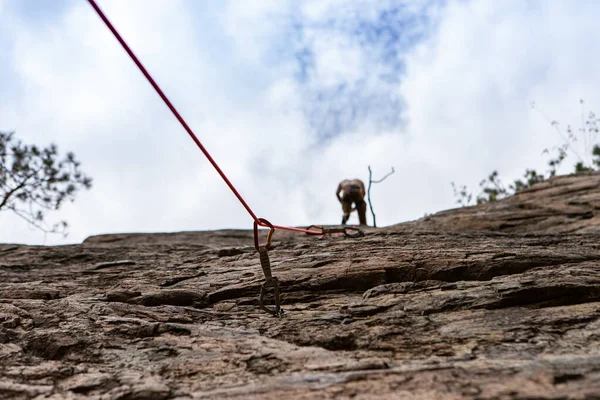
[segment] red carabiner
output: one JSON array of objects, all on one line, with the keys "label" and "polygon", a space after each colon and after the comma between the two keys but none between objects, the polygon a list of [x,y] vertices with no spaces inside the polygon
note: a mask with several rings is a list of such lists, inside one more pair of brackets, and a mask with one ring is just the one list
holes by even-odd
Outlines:
[{"label": "red carabiner", "polygon": [[258,234],[258,227],[260,222],[261,226],[266,226],[270,228],[267,238],[267,242],[264,246],[267,250],[270,248],[274,231],[275,231],[275,226],[267,220],[263,218],[258,218],[254,222],[254,244],[257,251],[259,251]]}]

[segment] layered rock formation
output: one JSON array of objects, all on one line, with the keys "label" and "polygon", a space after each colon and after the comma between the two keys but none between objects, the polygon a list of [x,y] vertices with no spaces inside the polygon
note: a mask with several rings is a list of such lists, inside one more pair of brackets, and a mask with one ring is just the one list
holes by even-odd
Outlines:
[{"label": "layered rock formation", "polygon": [[279,319],[258,309],[258,292],[264,279],[250,231],[233,231],[108,235],[89,238],[80,245],[48,247],[0,244],[0,398],[184,399],[218,398],[299,399],[326,398],[385,399],[393,398],[470,399],[600,399],[600,244],[598,212],[600,208],[600,174],[557,178],[496,204],[446,211],[421,220],[382,229],[370,229],[363,238],[352,239],[336,236],[317,238],[277,230],[270,255],[273,272],[281,283],[284,313]]},{"label": "layered rock formation", "polygon": [[457,232],[468,230],[493,231],[508,233],[586,234],[600,234],[600,217],[598,213],[600,206],[600,176],[597,172],[566,176],[558,176],[522,191],[515,195],[498,202],[488,203],[474,207],[468,207],[444,211],[417,221],[394,226],[403,231],[426,230],[450,231]]}]

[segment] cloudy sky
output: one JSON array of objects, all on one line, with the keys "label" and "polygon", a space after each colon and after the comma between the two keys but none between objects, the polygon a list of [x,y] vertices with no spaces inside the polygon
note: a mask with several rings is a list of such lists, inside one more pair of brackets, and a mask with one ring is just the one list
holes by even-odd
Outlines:
[{"label": "cloudy sky", "polygon": [[[581,97],[587,109],[600,110],[600,36],[597,31],[600,2],[589,0],[454,0],[303,0],[203,1],[185,0],[97,0],[106,13],[258,216],[280,225],[337,224],[342,211],[334,195],[338,182],[346,177],[368,180],[368,164],[379,178],[394,167],[397,172],[371,190],[378,226],[390,225],[456,206],[450,181],[475,187],[494,168],[506,180],[519,177],[527,166],[545,170],[544,148],[561,142],[542,115],[530,107],[531,102],[549,118],[576,125],[581,118]],[[8,212],[0,212],[0,242],[58,244],[79,242],[90,235],[119,232],[160,232],[252,227],[252,220],[85,0],[0,0],[0,131],[13,131],[25,142],[46,145],[55,141],[61,151],[75,151],[84,171],[94,179],[94,187],[46,218],[50,221],[65,219],[70,223],[70,236],[44,235]]]}]

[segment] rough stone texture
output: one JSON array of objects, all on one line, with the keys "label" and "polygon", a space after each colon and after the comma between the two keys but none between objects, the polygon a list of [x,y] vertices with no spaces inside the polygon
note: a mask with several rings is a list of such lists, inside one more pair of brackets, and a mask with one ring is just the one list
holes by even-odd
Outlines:
[{"label": "rough stone texture", "polygon": [[449,210],[412,222],[394,226],[403,231],[426,230],[460,231],[471,230],[495,231],[507,233],[526,233],[579,234],[600,233],[600,172],[592,172],[566,176],[558,176],[536,185],[502,201],[476,206]]},{"label": "rough stone texture", "polygon": [[[92,237],[80,245],[48,247],[0,244],[0,399],[201,399],[206,398],[311,399],[315,398],[396,399],[600,399],[600,236],[598,232],[599,175],[561,177],[495,205],[448,211],[419,221],[377,230],[371,228],[365,237],[350,240],[339,236],[316,238],[277,230],[270,257],[274,274],[281,280],[285,314],[279,319],[258,309],[257,293],[264,279],[250,231],[191,232],[168,234],[127,234]],[[459,230],[493,228],[513,233],[461,231]]]}]

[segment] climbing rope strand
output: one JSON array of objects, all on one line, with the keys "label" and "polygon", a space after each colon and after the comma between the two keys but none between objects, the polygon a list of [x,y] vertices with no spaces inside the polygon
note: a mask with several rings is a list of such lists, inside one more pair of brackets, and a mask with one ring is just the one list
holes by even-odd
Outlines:
[{"label": "climbing rope strand", "polygon": [[284,230],[299,232],[305,233],[309,235],[322,235],[322,232],[308,229],[297,228],[281,226],[277,225],[272,225],[275,227],[273,228]]},{"label": "climbing rope strand", "polygon": [[[302,232],[311,235],[324,235],[333,233],[333,231],[327,229],[319,226],[310,227],[306,229],[289,227],[274,225],[264,218],[258,218],[215,161],[198,139],[192,130],[146,69],[99,7],[95,0],[87,0],[104,23],[112,33],[173,114],[215,169],[254,220],[254,244],[259,254],[259,258],[266,280],[260,288],[259,304],[262,309],[276,316],[282,315],[279,283],[277,278],[272,275],[268,251],[271,246],[272,239],[275,229],[279,229],[291,231]],[[259,226],[269,228],[266,245],[260,246],[258,238],[259,234],[258,231]],[[268,307],[265,303],[266,294],[268,288],[273,288],[273,295],[275,303],[274,307]],[[345,228],[341,231],[348,237],[358,237],[353,235],[349,235]]]},{"label": "climbing rope strand", "polygon": [[222,178],[250,215],[255,221],[259,220],[252,210],[232,184],[216,162],[201,143],[189,126],[149,73],[112,24],[97,4],[95,0],[87,0],[102,20],[122,46],[137,66],[177,119]]},{"label": "climbing rope strand", "polygon": [[356,238],[364,236],[364,232],[359,228],[348,226],[328,228],[326,227],[315,225],[311,225],[306,229],[312,232],[316,232],[311,230],[312,228],[321,230],[321,232],[314,234],[319,234],[323,236],[335,234],[340,233],[344,234],[345,237],[352,238]]},{"label": "climbing rope strand", "polygon": [[256,223],[262,227],[272,227],[276,229],[301,232],[311,235],[320,235],[321,232],[314,231],[307,229],[296,228],[266,224],[263,219],[258,218],[215,161],[177,110],[165,94],[131,49],[94,0],[87,0],[104,23],[109,29],[155,90],[205,156],[212,165]]}]

